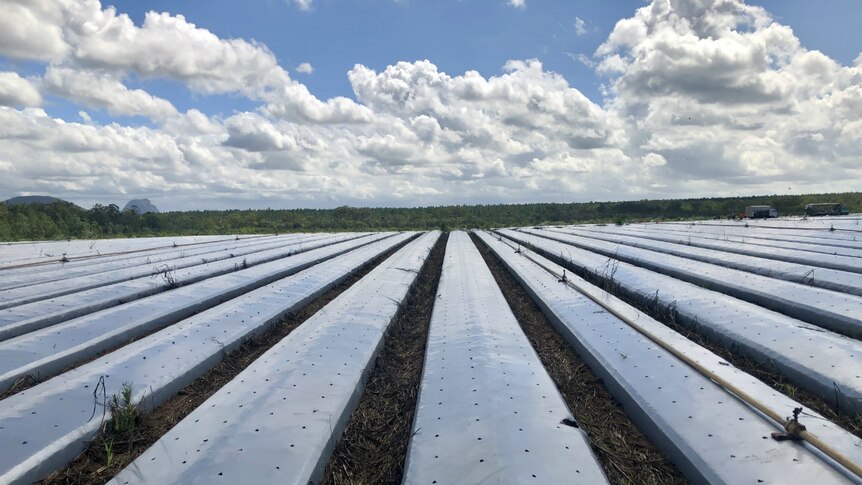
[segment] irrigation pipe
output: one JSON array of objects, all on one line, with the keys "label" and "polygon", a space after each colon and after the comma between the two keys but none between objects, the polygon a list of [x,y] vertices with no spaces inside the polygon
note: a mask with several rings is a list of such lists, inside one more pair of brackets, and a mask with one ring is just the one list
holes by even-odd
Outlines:
[{"label": "irrigation pipe", "polygon": [[[261,235],[252,235],[247,237],[241,238],[237,235],[233,238],[228,238],[209,241],[178,244],[174,243],[170,245],[122,251],[118,251],[78,256],[66,257],[64,252],[63,258],[16,264],[6,266],[0,266],[0,271],[10,269],[17,269],[29,267],[51,265],[57,263],[73,262],[111,256],[130,255],[137,253],[165,249],[207,244],[214,244],[231,241],[246,240],[250,240],[254,238],[268,236],[271,234],[265,234]],[[53,255],[48,257],[54,258]]]},{"label": "irrigation pipe", "polygon": [[862,466],[841,453],[810,432],[794,418],[785,417],[735,385],[677,349],[657,335],[631,319],[566,277],[565,270],[562,275],[522,250],[520,245],[517,249],[507,241],[499,237],[499,240],[550,274],[563,283],[602,307],[656,344],[723,388],[776,422],[784,428],[789,438],[804,440],[824,454],[857,476],[862,478]]}]

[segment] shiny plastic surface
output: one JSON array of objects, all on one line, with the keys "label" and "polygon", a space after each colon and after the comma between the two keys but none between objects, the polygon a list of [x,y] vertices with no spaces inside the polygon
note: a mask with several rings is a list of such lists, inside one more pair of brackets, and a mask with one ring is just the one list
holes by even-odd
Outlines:
[{"label": "shiny plastic surface", "polygon": [[629,264],[561,243],[515,231],[503,230],[501,234],[524,243],[531,244],[541,250],[543,255],[556,261],[574,265],[580,270],[590,272],[606,284],[617,286],[624,294],[642,304],[675,314],[677,322],[692,327],[762,364],[775,368],[793,384],[804,388],[850,413],[862,413],[862,342],[827,331],[812,325],[738,299]]},{"label": "shiny plastic surface", "polygon": [[703,248],[681,243],[666,242],[637,236],[626,229],[602,228],[598,230],[570,227],[562,229],[549,229],[552,231],[592,238],[674,255],[784,280],[860,296],[862,296],[862,274],[836,270],[808,265],[761,258],[744,254],[728,253],[720,250]]},{"label": "shiny plastic surface", "polygon": [[217,276],[238,271],[261,264],[297,255],[304,252],[357,238],[363,236],[355,234],[339,234],[309,241],[303,239],[273,250],[269,250],[171,271],[172,286],[162,274],[157,274],[37,301],[0,310],[0,341],[4,340],[100,310],[149,296]]},{"label": "shiny plastic surface", "polygon": [[691,232],[683,234],[675,232],[653,230],[646,228],[628,227],[633,236],[724,251],[730,253],[745,254],[768,259],[793,262],[853,272],[862,273],[862,249],[854,249],[829,246],[808,242],[792,242],[751,239],[743,241],[734,241],[727,239],[719,239]]},{"label": "shiny plastic surface", "polygon": [[153,267],[163,265],[173,266],[173,260],[196,256],[204,262],[210,262],[278,247],[285,244],[291,244],[300,240],[313,240],[321,237],[321,235],[286,235],[284,236],[271,236],[252,239],[236,240],[225,243],[198,245],[190,247],[165,249],[154,251],[73,261],[56,265],[2,270],[0,274],[0,290],[4,290],[92,274],[105,273],[137,266],[147,265]]},{"label": "shiny plastic surface", "polygon": [[331,453],[362,393],[365,378],[371,370],[387,329],[440,234],[436,231],[420,237],[393,255],[310,318],[288,336],[265,353],[179,423],[114,479],[113,484],[209,483],[218,480],[227,483],[272,483],[304,485],[318,482]]},{"label": "shiny plastic surface", "polygon": [[862,297],[767,277],[739,270],[639,248],[544,230],[522,229],[523,232],[551,239],[617,259],[730,295],[843,334],[862,337]]},{"label": "shiny plastic surface", "polygon": [[[206,264],[206,259],[198,256],[190,256],[173,260],[168,264],[145,264],[103,273],[90,274],[61,280],[42,283],[0,291],[0,309],[99,287],[105,286],[113,283],[141,278],[147,278],[166,270],[174,270]],[[285,248],[290,243],[280,243],[272,246],[268,251],[264,251],[258,254],[268,254],[274,259],[289,255],[291,250]],[[222,261],[232,261],[242,257],[230,257],[231,251],[224,251],[222,255],[228,257]]]},{"label": "shiny plastic surface", "polygon": [[368,237],[336,244],[283,259],[212,278],[77,318],[0,342],[0,390],[4,390],[20,379],[28,375],[38,378],[50,377],[65,368],[129,339],[166,326],[179,320],[304,269],[363,244],[387,237],[391,237],[392,233],[382,233]]},{"label": "shiny plastic surface", "polygon": [[[75,259],[96,258],[108,255],[167,248],[175,246],[191,246],[222,242],[234,239],[237,236],[217,235],[191,236],[109,239],[53,241],[26,241],[6,243],[0,243],[0,269],[6,269],[10,267],[18,267],[23,264],[36,265],[59,263],[64,254],[67,258]],[[260,237],[260,235],[246,235],[239,238],[248,239]]]},{"label": "shiny plastic surface", "polygon": [[693,223],[688,225],[670,224],[634,224],[626,226],[635,229],[642,229],[659,230],[684,235],[693,234],[714,239],[727,240],[741,242],[757,241],[765,244],[770,241],[801,242],[812,243],[826,247],[833,246],[841,248],[862,249],[862,239],[846,233],[841,232],[837,233],[824,231],[808,231],[781,229],[770,229],[754,227],[737,226],[715,226]]},{"label": "shiny plastic surface", "polygon": [[[98,401],[119,391],[123,382],[132,383],[135,401],[146,409],[158,406],[220,361],[224,352],[233,350],[245,339],[278,321],[286,314],[297,310],[351,274],[371,259],[413,235],[401,234],[361,247],[248,293],[191,317],[54,378],[0,401],[0,483],[30,483],[63,466],[84,450],[85,442],[98,431],[104,407],[94,402],[94,393]],[[104,388],[96,388],[103,382]]]},{"label": "shiny plastic surface", "polygon": [[581,430],[561,422],[573,419],[561,396],[517,322],[478,251],[465,232],[452,232],[449,237],[443,269],[430,327],[421,387],[404,476],[404,484],[459,484],[572,483],[595,484],[607,482]]},{"label": "shiny plastic surface", "polygon": [[[697,224],[731,227],[747,226],[757,228],[799,231],[800,230],[815,232],[842,233],[846,235],[850,235],[862,233],[862,214],[851,214],[847,216],[812,217],[808,218],[796,217],[785,217],[774,219],[717,220],[703,221],[697,222]],[[690,223],[681,221],[677,222],[671,221],[665,224],[676,224],[685,225]]]},{"label": "shiny plastic surface", "polygon": [[[524,286],[569,343],[590,366],[638,424],[688,478],[697,483],[846,483],[858,479],[848,471],[835,469],[836,464],[809,445],[763,438],[780,427],[593,301],[559,281],[556,277],[487,234],[481,234],[482,238]],[[774,409],[790,414],[799,404],[725,362],[719,357],[611,295],[575,276],[569,275],[570,279],[607,305],[644,327],[674,347]],[[803,420],[811,431],[851,458],[862,462],[862,440],[810,411]],[[563,268],[531,252],[534,257],[561,274]]]}]

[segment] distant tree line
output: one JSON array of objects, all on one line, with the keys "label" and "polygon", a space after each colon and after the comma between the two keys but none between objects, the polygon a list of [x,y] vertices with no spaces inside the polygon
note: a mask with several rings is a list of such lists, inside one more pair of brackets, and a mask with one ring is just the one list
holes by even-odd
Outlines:
[{"label": "distant tree line", "polygon": [[839,202],[850,208],[851,212],[862,212],[862,192],[836,194],[786,195],[718,198],[608,202],[467,205],[414,208],[366,208],[344,207],[324,209],[192,211],[138,214],[130,210],[122,211],[115,205],[97,205],[88,210],[67,202],[5,206],[0,202],[0,237],[1,241],[155,236],[166,235],[271,233],[317,231],[424,230],[430,229],[475,228],[594,222],[617,223],[657,219],[678,220],[702,218],[724,218],[740,212],[748,205],[767,204],[777,208],[782,215],[803,215],[805,203],[822,202]]}]

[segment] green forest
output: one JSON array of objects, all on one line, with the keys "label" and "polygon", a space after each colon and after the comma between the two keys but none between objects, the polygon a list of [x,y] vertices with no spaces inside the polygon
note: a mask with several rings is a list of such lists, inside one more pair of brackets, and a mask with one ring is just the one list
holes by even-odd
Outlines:
[{"label": "green forest", "polygon": [[617,223],[651,220],[672,220],[725,218],[741,212],[746,205],[768,204],[778,209],[781,215],[803,215],[805,203],[824,202],[838,202],[848,206],[851,212],[862,212],[862,192],[833,194],[790,195],[611,202],[547,203],[448,206],[413,208],[373,208],[345,207],[326,209],[191,211],[139,214],[132,211],[122,211],[115,205],[97,205],[87,210],[68,202],[45,204],[0,205],[0,240],[5,241],[214,234],[236,234],[326,231],[411,230],[495,227],[594,222]]}]

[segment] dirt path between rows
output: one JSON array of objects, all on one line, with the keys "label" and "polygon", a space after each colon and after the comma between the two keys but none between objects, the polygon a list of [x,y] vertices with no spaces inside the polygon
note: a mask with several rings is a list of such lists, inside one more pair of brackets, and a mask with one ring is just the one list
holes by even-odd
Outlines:
[{"label": "dirt path between rows", "polygon": [[586,433],[592,448],[611,483],[623,485],[658,484],[684,484],[689,483],[681,474],[645,436],[604,386],[602,382],[566,343],[564,339],[554,328],[521,285],[512,277],[491,250],[476,235],[470,234],[473,239],[517,319],[550,376],[560,391],[577,422]]},{"label": "dirt path between rows", "polygon": [[[674,330],[688,339],[714,353],[744,372],[749,374],[807,408],[816,412],[845,430],[862,439],[862,415],[849,415],[840,411],[836,403],[825,400],[814,394],[796,386],[770,361],[764,362],[758,361],[745,355],[735,346],[728,347],[720,341],[702,333],[695,328],[681,323],[674,308],[654,303],[646,303],[634,293],[628,292],[604,273],[585,270],[558,258],[551,259],[585,280],[608,292]],[[543,251],[530,247],[535,253],[548,257]]]},{"label": "dirt path between rows", "polygon": [[383,348],[377,358],[374,369],[369,376],[360,403],[352,415],[326,469],[321,484],[333,485],[352,484],[386,484],[397,485],[401,483],[407,451],[412,429],[425,355],[425,350],[432,311],[438,287],[448,235],[443,235],[435,245],[405,302],[389,329]]},{"label": "dirt path between rows", "polygon": [[[205,374],[180,391],[172,398],[151,413],[137,416],[135,425],[131,431],[116,434],[110,432],[112,423],[106,422],[104,428],[109,431],[101,433],[89,445],[85,452],[64,469],[56,472],[40,483],[47,484],[105,484],[180,421],[263,354],[327,304],[338,296],[387,258],[415,238],[411,238],[368,262],[341,283],[313,301],[299,311],[286,317],[279,323],[243,343],[235,350],[225,355],[223,360]],[[107,448],[111,449],[111,464],[108,464]]]}]

